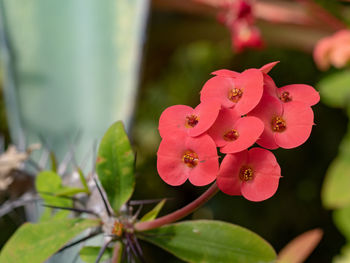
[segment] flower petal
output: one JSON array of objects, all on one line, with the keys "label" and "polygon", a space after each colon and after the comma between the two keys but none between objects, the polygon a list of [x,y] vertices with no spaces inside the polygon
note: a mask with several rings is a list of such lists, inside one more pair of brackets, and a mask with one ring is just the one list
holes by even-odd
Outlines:
[{"label": "flower petal", "polygon": [[279,147],[275,141],[274,132],[271,125],[272,119],[277,116],[282,116],[283,108],[283,104],[276,98],[265,94],[258,105],[253,111],[248,114],[250,116],[254,116],[260,119],[264,124],[264,130],[257,142],[261,146],[270,149],[275,149]]},{"label": "flower petal", "polygon": [[185,125],[186,120],[186,116],[193,114],[194,110],[190,107],[185,105],[174,105],[164,110],[160,117],[159,122],[159,127],[158,127],[160,135],[162,138],[172,136],[173,134],[178,132],[187,133],[187,129]]},{"label": "flower petal", "polygon": [[228,142],[222,137],[225,133],[233,128],[236,121],[241,118],[235,111],[231,109],[227,109],[223,108],[220,112],[215,122],[211,128],[209,129],[208,133],[212,138],[215,142],[217,147],[221,147],[227,144]]},{"label": "flower petal", "polygon": [[303,84],[290,84],[292,85],[287,85],[282,87],[278,89],[279,95],[280,95],[284,92],[288,92],[291,99],[291,101],[297,101],[302,102],[310,106],[312,106],[318,103],[320,99],[320,96],[318,92],[311,86]]},{"label": "flower petal", "polygon": [[218,70],[211,73],[213,75],[225,77],[234,78],[239,76],[240,74],[240,73],[233,71],[225,69],[220,69],[222,70]]},{"label": "flower petal", "polygon": [[304,143],[310,136],[313,124],[314,116],[313,112],[310,106],[308,106],[301,102],[293,101],[292,102],[284,104],[284,109],[283,118],[286,122],[286,130],[282,132],[276,132],[275,135],[276,144],[283,148],[288,149],[297,147]]},{"label": "flower petal", "polygon": [[277,89],[278,89],[275,83],[271,77],[269,75],[265,74],[264,75],[264,93],[274,97],[278,98],[277,95],[278,94]]},{"label": "flower petal", "polygon": [[253,145],[257,140],[264,130],[264,124],[261,120],[256,117],[248,116],[249,117],[244,117],[237,120],[233,128],[238,131],[239,136],[237,140],[228,143],[223,147],[219,150],[223,153],[234,153],[242,151]]},{"label": "flower petal", "polygon": [[258,104],[262,96],[263,92],[263,75],[259,70],[255,69],[248,69],[241,73],[241,75],[235,79],[236,81],[236,88],[240,89],[244,92],[241,98],[234,107],[237,112],[241,115],[247,114],[249,112]]},{"label": "flower petal", "polygon": [[242,165],[246,163],[248,156],[248,151],[244,151],[234,154],[227,154],[220,165],[220,169],[219,174],[217,180],[217,184],[219,189],[226,194],[231,195],[241,195],[241,182],[239,178],[239,173]]},{"label": "flower petal", "polygon": [[[181,185],[189,178],[191,183],[198,186],[206,185],[212,182],[216,179],[218,173],[219,167],[217,152],[214,141],[206,134],[193,138],[183,133],[181,134],[177,134],[171,137],[167,137],[162,140],[159,147],[157,155],[157,167],[160,177],[167,183],[171,185]],[[190,167],[183,162],[184,154],[188,151],[196,153],[198,157],[197,165]]]},{"label": "flower petal", "polygon": [[195,138],[187,138],[186,143],[186,148],[190,149],[198,154],[198,165],[191,170],[189,175],[189,179],[192,184],[198,186],[203,186],[209,184],[214,181],[217,177],[219,169],[219,165],[217,152],[215,143],[209,135],[205,134]]},{"label": "flower petal", "polygon": [[201,95],[200,98],[201,102],[204,102],[214,100],[218,100],[220,101],[222,106],[226,108],[231,108],[234,104],[234,102],[230,101],[228,98],[229,91],[235,87],[235,82],[233,78],[222,77],[220,76],[215,76],[207,81],[204,85],[201,91]]},{"label": "flower petal", "polygon": [[264,149],[258,148],[253,148],[248,152],[249,156],[249,160],[248,164],[253,168],[254,176],[252,180],[247,181],[243,181],[241,185],[241,191],[243,196],[247,199],[251,201],[256,201],[256,202],[265,200],[273,196],[277,190],[279,182],[281,171],[280,167],[277,162],[273,154],[269,151]]},{"label": "flower petal", "polygon": [[274,61],[276,62],[272,62],[265,65],[260,68],[260,71],[266,74],[268,74],[276,64],[277,64],[281,61]]},{"label": "flower petal", "polygon": [[180,158],[161,156],[157,155],[157,167],[158,173],[162,179],[162,180],[168,184],[173,186],[177,186],[181,185],[188,179],[190,171],[191,168],[188,167],[182,163]]},{"label": "flower petal", "polygon": [[188,129],[188,132],[190,136],[194,137],[199,135],[207,131],[214,123],[218,115],[221,108],[221,104],[220,101],[216,100],[210,100],[206,102],[203,102],[197,106],[194,110],[194,114],[199,117],[198,123],[195,127]]}]

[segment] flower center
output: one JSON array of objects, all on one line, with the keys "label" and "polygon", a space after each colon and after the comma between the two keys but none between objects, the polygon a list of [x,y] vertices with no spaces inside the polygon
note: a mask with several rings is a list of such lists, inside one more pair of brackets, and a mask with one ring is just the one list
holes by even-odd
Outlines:
[{"label": "flower center", "polygon": [[123,224],[117,221],[115,221],[112,231],[112,235],[113,234],[119,237],[122,235],[123,229]]},{"label": "flower center", "polygon": [[198,124],[199,120],[198,116],[191,114],[193,115],[186,116],[186,121],[185,126],[188,128],[192,128],[196,126]]},{"label": "flower center", "polygon": [[292,101],[292,97],[291,97],[289,92],[285,91],[280,95],[280,100],[284,102],[288,102]]},{"label": "flower center", "polygon": [[230,90],[228,95],[228,99],[233,102],[237,103],[241,98],[243,94],[243,91],[240,89],[234,88]]},{"label": "flower center", "polygon": [[239,176],[240,180],[243,181],[248,181],[253,179],[253,171],[250,167],[244,166],[243,166],[240,171]]},{"label": "flower center", "polygon": [[234,141],[238,139],[239,135],[238,131],[234,129],[230,129],[232,130],[226,132],[223,136],[224,140],[229,141]]},{"label": "flower center", "polygon": [[281,117],[278,116],[273,118],[271,123],[272,127],[272,129],[276,132],[282,132],[286,130],[286,124],[285,120]]},{"label": "flower center", "polygon": [[182,159],[185,164],[189,167],[191,168],[195,167],[198,163],[198,156],[195,152],[191,151],[186,151],[183,156]]}]

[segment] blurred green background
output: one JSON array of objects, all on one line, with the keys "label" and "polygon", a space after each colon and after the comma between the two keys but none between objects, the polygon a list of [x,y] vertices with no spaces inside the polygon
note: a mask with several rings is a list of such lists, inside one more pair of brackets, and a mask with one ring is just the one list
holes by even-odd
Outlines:
[{"label": "blurred green background", "polygon": [[[223,68],[240,71],[252,67],[259,67],[273,61],[281,61],[270,73],[279,87],[288,84],[303,83],[315,86],[320,79],[333,72],[322,73],[317,70],[310,53],[287,46],[282,46],[270,39],[266,39],[268,47],[262,50],[249,50],[238,55],[232,52],[229,32],[212,18],[155,9],[151,9],[144,49],[139,89],[134,118],[130,132],[132,142],[137,153],[137,170],[136,189],[133,199],[145,199],[170,198],[161,214],[169,212],[184,205],[202,193],[205,189],[192,186],[188,183],[180,187],[172,187],[165,184],[156,173],[156,153],[160,140],[157,129],[159,116],[166,107],[177,104],[183,104],[195,107],[199,102],[199,92],[205,81],[209,79],[212,71]],[[316,263],[329,262],[340,250],[345,243],[345,239],[335,227],[332,221],[331,212],[322,207],[320,192],[327,168],[338,152],[338,146],[346,131],[348,121],[346,113],[342,110],[328,107],[321,102],[314,108],[316,124],[309,140],[302,146],[295,149],[274,151],[282,169],[282,177],[277,193],[269,200],[259,203],[250,202],[241,197],[234,197],[219,193],[202,208],[188,218],[207,218],[226,221],[243,226],[257,233],[270,242],[277,251],[286,245],[291,239],[308,230],[318,227],[324,230],[324,236],[320,244],[307,261]],[[165,252],[143,242],[147,262],[182,262]],[[1,230],[1,246],[22,220],[12,216],[0,218]],[[3,101],[1,100],[0,129],[6,140],[6,144],[10,142],[5,118]],[[146,206],[145,212],[152,207]]]}]

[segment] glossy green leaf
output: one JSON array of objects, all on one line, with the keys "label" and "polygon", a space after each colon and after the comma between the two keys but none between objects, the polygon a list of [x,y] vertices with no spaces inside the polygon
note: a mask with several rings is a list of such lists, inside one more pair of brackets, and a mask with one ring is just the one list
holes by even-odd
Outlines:
[{"label": "glossy green leaf", "polygon": [[97,160],[97,172],[102,185],[107,195],[109,201],[113,209],[117,212],[120,208],[132,195],[134,188],[134,155],[128,138],[123,126],[122,122],[118,121],[109,128],[102,139],[99,148]]},{"label": "glossy green leaf", "polygon": [[[79,253],[81,259],[86,263],[95,263],[99,253],[101,247],[90,246],[86,246],[82,248]],[[111,258],[112,258],[113,250],[112,248],[107,248],[104,253],[100,261],[100,262],[104,262]]]},{"label": "glossy green leaf", "polygon": [[36,224],[26,223],[20,227],[5,245],[0,254],[0,262],[13,263],[42,263],[55,253],[76,236],[86,229],[99,226],[100,222],[97,220],[83,219],[77,218],[75,219],[52,220]]},{"label": "glossy green leaf", "polygon": [[350,70],[344,70],[344,71],[333,74],[323,79],[319,82],[318,86],[322,100],[325,103],[332,107],[344,107],[348,105],[350,100]]},{"label": "glossy green leaf", "polygon": [[350,204],[349,206],[336,210],[333,213],[333,218],[336,225],[341,232],[347,239],[349,242],[350,240]]},{"label": "glossy green leaf", "polygon": [[143,217],[139,220],[143,222],[146,221],[150,221],[156,218],[163,207],[166,201],[166,199],[163,199],[162,201],[157,204],[154,208],[143,216]]},{"label": "glossy green leaf", "polygon": [[41,197],[44,199],[46,203],[51,205],[58,206],[63,206],[68,207],[72,206],[72,200],[71,200],[67,198],[55,196],[56,192],[58,192],[63,189],[61,177],[59,175],[52,171],[43,171],[38,174],[35,182],[36,188]]},{"label": "glossy green leaf", "polygon": [[140,233],[140,238],[150,242],[166,250],[181,259],[187,262],[198,263],[230,263],[243,262],[241,263],[273,262],[276,258],[276,253],[270,244],[256,234],[246,229],[239,226],[219,221],[201,220],[197,221],[189,221],[165,226],[148,231]]}]

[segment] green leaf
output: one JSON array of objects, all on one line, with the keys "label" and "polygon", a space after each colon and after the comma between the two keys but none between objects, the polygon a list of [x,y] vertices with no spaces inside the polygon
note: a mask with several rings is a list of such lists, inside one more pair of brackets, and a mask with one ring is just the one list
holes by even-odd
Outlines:
[{"label": "green leaf", "polygon": [[157,204],[154,208],[143,216],[140,220],[141,222],[154,220],[156,218],[163,207],[165,203],[166,199],[163,199],[162,201]]},{"label": "green leaf", "polygon": [[246,263],[267,262],[273,262],[276,258],[276,254],[272,246],[256,234],[246,229],[239,226],[219,221],[201,220],[197,221],[189,221],[168,225],[148,231],[140,233],[140,238],[150,242],[168,251],[186,262],[200,263],[231,263],[242,262]]},{"label": "green leaf", "polygon": [[319,88],[322,101],[332,107],[339,107],[344,108],[349,104],[350,96],[350,70],[343,70],[345,71],[338,72],[329,76],[321,80],[318,84],[318,88]]},{"label": "green leaf", "polygon": [[84,219],[77,218],[75,219],[52,220],[36,224],[26,223],[20,227],[5,245],[0,254],[0,262],[13,263],[42,263],[55,253],[67,243],[84,230],[92,227],[96,227],[100,225],[100,221],[96,220]]},{"label": "green leaf", "polygon": [[53,215],[53,209],[48,207],[45,207],[44,211],[41,215],[39,221],[40,222],[42,222],[52,220],[62,219],[67,218],[70,213],[70,211],[64,210],[60,210],[56,212]]},{"label": "green leaf", "polygon": [[134,155],[130,145],[130,143],[124,129],[122,122],[118,121],[109,128],[102,139],[99,148],[97,160],[97,172],[102,185],[107,195],[109,201],[113,209],[117,212],[120,208],[132,195],[134,188],[134,176],[133,172],[134,168]]},{"label": "green leaf", "polygon": [[[81,259],[86,263],[95,263],[101,248],[102,247],[86,246],[82,248],[79,253]],[[108,259],[112,258],[113,250],[112,248],[107,248],[104,253],[100,261],[101,262],[107,261]]]},{"label": "green leaf", "polygon": [[348,206],[334,211],[333,214],[333,218],[336,225],[341,232],[347,239],[349,242],[350,240],[350,206]]},{"label": "green leaf", "polygon": [[59,175],[52,171],[43,171],[38,174],[35,182],[36,188],[41,197],[45,200],[46,203],[52,205],[56,206],[60,206],[71,207],[72,205],[72,200],[66,198],[60,197],[55,196],[55,193],[58,192],[63,189],[61,177]]},{"label": "green leaf", "polygon": [[79,193],[87,193],[87,190],[83,188],[64,187],[61,188],[61,189],[55,192],[55,196],[73,196]]}]

